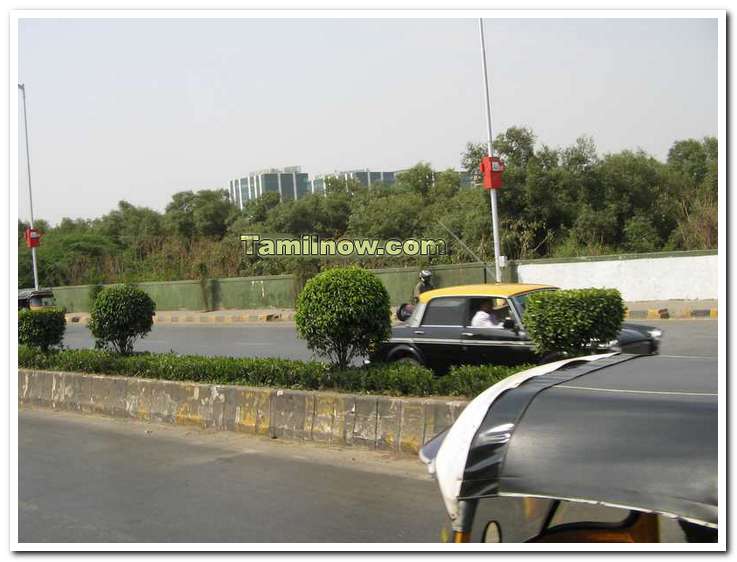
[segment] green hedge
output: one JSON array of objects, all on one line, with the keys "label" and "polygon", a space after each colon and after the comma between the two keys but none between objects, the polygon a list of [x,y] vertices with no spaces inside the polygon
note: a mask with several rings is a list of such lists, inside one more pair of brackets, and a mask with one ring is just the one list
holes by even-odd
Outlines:
[{"label": "green hedge", "polygon": [[422,367],[397,363],[372,365],[367,367],[336,370],[321,362],[266,358],[243,358],[187,356],[148,353],[124,355],[101,350],[64,350],[45,353],[27,346],[19,346],[19,367],[24,368],[114,375],[215,384],[231,384],[274,387],[307,390],[325,390],[405,396],[429,396],[434,395],[472,397],[500,380],[527,367],[511,367],[491,366],[454,368],[448,375],[438,378],[429,370]]},{"label": "green hedge", "polygon": [[62,344],[66,324],[64,308],[49,307],[37,309],[20,309],[18,315],[18,335],[19,343],[45,350]]},{"label": "green hedge", "polygon": [[616,338],[621,329],[624,318],[625,308],[621,295],[616,289],[589,289],[533,292],[528,298],[523,320],[526,329],[538,353],[564,352],[573,356],[590,353],[592,349],[592,342],[607,343]]},{"label": "green hedge", "polygon": [[488,365],[478,366],[464,366],[453,366],[448,375],[436,379],[434,389],[436,394],[451,396],[461,396],[472,397],[479,394],[491,386],[513,374],[533,367],[535,365],[501,366]]}]

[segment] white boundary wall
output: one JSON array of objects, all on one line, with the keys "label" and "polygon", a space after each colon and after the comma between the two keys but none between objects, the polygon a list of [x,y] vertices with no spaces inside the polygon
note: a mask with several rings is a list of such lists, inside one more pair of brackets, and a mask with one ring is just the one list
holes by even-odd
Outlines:
[{"label": "white boundary wall", "polygon": [[663,257],[562,262],[558,263],[531,263],[518,265],[517,274],[519,282],[548,284],[567,289],[594,287],[619,289],[625,301],[672,300],[702,300],[718,298],[718,254],[697,256]]}]

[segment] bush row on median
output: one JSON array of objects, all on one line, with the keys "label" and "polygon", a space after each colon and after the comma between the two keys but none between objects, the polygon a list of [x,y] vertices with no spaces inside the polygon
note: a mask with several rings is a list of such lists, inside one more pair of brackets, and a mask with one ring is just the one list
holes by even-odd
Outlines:
[{"label": "bush row on median", "polygon": [[453,368],[447,376],[435,377],[429,369],[405,364],[372,365],[368,367],[334,370],[324,363],[271,358],[243,358],[187,356],[147,353],[123,355],[101,350],[65,350],[46,352],[27,346],[19,346],[19,368],[115,375],[214,384],[230,384],[273,387],[304,390],[320,390],[405,396],[454,396],[470,398],[506,377],[528,367],[482,366],[474,367],[464,366]]}]

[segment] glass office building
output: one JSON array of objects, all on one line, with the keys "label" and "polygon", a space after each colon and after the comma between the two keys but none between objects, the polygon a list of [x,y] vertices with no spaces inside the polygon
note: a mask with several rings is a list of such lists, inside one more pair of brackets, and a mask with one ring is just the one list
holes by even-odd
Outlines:
[{"label": "glass office building", "polygon": [[316,177],[311,181],[313,193],[324,193],[326,179],[330,177],[345,179],[355,179],[362,185],[366,187],[379,184],[391,185],[395,183],[395,176],[396,172],[390,171],[374,171],[366,169],[362,170],[339,171],[334,173]]},{"label": "glass office building", "polygon": [[391,185],[395,183],[395,172],[383,171],[374,171],[366,169],[362,170],[354,170],[335,173],[336,177],[355,179],[362,185],[366,187],[380,183]]},{"label": "glass office building", "polygon": [[324,194],[326,179],[330,177],[356,180],[362,185],[367,187],[379,184],[385,184],[390,185],[395,183],[396,172],[388,171],[356,170],[335,172],[331,174],[317,176],[311,180],[308,174],[301,171],[301,167],[293,166],[280,169],[268,169],[254,172],[245,177],[236,178],[229,181],[229,190],[230,200],[242,209],[247,202],[255,199],[269,192],[278,193],[282,201],[298,199],[310,194]]},{"label": "glass office building", "polygon": [[294,166],[281,169],[271,169],[254,172],[245,177],[229,180],[229,190],[231,201],[242,209],[247,202],[256,199],[266,193],[277,193],[282,201],[294,200],[312,192],[308,174],[301,171],[300,166]]}]

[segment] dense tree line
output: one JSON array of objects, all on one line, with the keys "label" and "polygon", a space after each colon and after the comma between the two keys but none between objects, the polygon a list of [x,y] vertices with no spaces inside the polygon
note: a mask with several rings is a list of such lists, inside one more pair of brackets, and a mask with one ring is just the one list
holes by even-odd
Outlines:
[{"label": "dense tree line", "polygon": [[[318,234],[325,237],[358,236],[382,238],[430,237],[447,239],[450,251],[447,256],[428,258],[375,258],[361,262],[371,267],[474,261],[472,256],[447,233],[449,229],[485,261],[493,257],[488,194],[480,188],[461,188],[461,175],[454,170],[436,171],[424,162],[397,176],[396,185],[364,187],[352,180],[329,179],[325,196],[316,195],[293,201],[280,202],[277,194],[269,193],[239,210],[229,202],[226,190],[185,191],[175,194],[163,213],[121,201],[116,209],[98,219],[64,219],[55,228],[40,220],[36,225],[44,234],[38,255],[40,280],[46,286],[125,281],[189,279],[286,273],[310,274],[324,265],[315,260],[281,258],[257,259],[244,256],[239,235],[246,233]],[[537,144],[532,130],[512,127],[495,138],[495,148],[508,165],[499,197],[502,252],[511,259],[716,248],[717,242],[717,143],[715,138],[675,141],[664,163],[640,150],[599,155],[591,138],[581,138],[571,146],[559,149]],[[18,222],[19,287],[33,286],[30,253],[23,243],[24,223]],[[462,155],[462,166],[478,179],[478,165],[486,145],[469,143]]]}]

